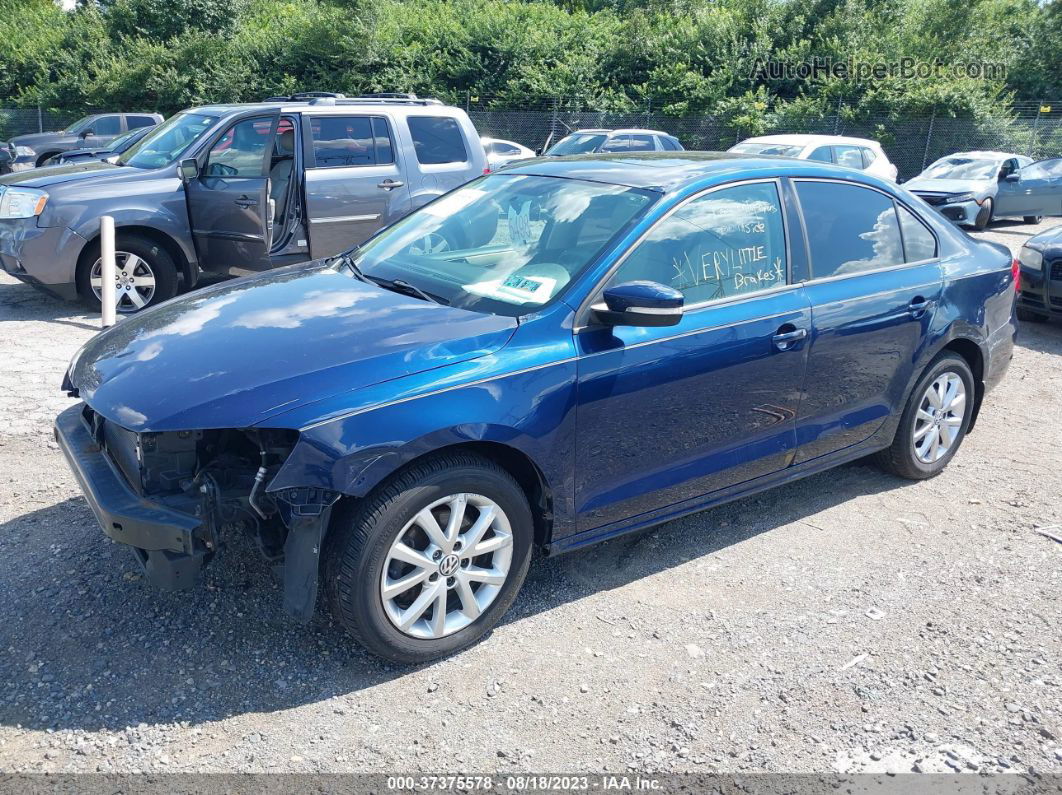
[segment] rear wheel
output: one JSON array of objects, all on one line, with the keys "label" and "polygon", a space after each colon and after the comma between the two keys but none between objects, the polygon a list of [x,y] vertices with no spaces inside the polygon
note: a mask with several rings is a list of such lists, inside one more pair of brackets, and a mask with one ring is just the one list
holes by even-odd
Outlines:
[{"label": "rear wheel", "polygon": [[[130,314],[169,299],[175,295],[178,287],[177,268],[168,252],[156,242],[136,235],[119,235],[116,241],[116,277],[115,304],[118,313]],[[78,289],[85,302],[96,312],[101,309],[102,282],[102,263],[98,240],[92,250],[86,253],[78,273]]]},{"label": "rear wheel", "polygon": [[533,535],[531,511],[520,487],[506,471],[489,460],[471,454],[460,453],[435,457],[411,468],[351,508],[338,512],[326,551],[325,586],[333,617],[366,648],[385,659],[413,665],[445,656],[476,642],[496,624],[515,598],[529,567]]},{"label": "rear wheel", "polygon": [[975,395],[973,375],[966,361],[956,354],[944,353],[932,362],[912,391],[903,413],[892,444],[877,456],[878,463],[887,470],[899,476],[911,479],[926,479],[939,473],[955,455],[964,438],[972,416]]}]

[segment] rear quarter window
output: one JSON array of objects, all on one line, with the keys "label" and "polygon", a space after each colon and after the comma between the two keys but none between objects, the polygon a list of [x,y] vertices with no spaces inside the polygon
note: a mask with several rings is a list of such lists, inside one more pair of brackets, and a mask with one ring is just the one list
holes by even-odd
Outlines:
[{"label": "rear quarter window", "polygon": [[418,162],[425,165],[467,162],[468,156],[460,126],[455,119],[447,117],[409,116],[407,120]]}]

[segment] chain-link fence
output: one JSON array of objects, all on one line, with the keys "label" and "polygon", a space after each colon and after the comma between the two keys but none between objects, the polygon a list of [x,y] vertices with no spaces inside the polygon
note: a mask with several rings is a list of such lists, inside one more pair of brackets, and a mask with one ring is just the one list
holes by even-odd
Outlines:
[{"label": "chain-link fence", "polygon": [[[773,116],[755,134],[804,133],[851,136],[878,140],[897,169],[900,181],[915,176],[937,158],[959,151],[994,150],[1026,155],[1034,159],[1062,156],[1062,101],[1044,101],[1013,106],[1008,120],[979,121],[934,114],[922,117],[858,116],[842,106],[826,116],[772,122]],[[688,150],[725,150],[752,133],[724,118],[712,116],[676,117],[653,111],[650,104],[643,110],[624,113],[581,110],[578,100],[558,99],[539,104],[534,109],[499,109],[489,99],[466,97],[464,104],[481,135],[516,141],[533,149],[544,147],[577,129],[634,127],[665,131],[677,137]]]},{"label": "chain-link fence", "polygon": [[[780,121],[771,115],[756,133],[811,133],[860,137],[879,141],[898,170],[899,180],[910,179],[939,157],[959,151],[994,150],[1017,153],[1036,159],[1062,156],[1062,100],[1014,104],[1007,119],[983,121],[950,117],[943,113],[916,117],[862,116],[841,105],[825,116]],[[544,147],[577,129],[634,127],[661,130],[676,136],[688,150],[725,150],[752,133],[720,116],[669,116],[654,110],[650,102],[641,110],[622,112],[588,110],[579,98],[558,98],[519,107],[490,98],[466,95],[459,100],[482,135],[516,141],[533,149]],[[0,109],[0,141],[20,134],[62,129],[85,114],[81,111],[30,108],[24,109]]]},{"label": "chain-link fence", "polygon": [[87,114],[83,111],[72,111],[37,108],[0,108],[0,139],[5,141],[15,136],[32,133],[61,130]]}]

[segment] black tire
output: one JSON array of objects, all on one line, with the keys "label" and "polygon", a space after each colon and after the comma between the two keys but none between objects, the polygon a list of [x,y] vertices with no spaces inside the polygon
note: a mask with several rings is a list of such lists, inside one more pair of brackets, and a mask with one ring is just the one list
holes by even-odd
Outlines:
[{"label": "black tire", "polygon": [[48,160],[60,154],[60,152],[48,152],[39,156],[35,164],[36,167],[42,167],[46,164]]},{"label": "black tire", "polygon": [[1039,224],[1042,220],[1042,216],[1023,216],[1023,222],[1027,224]]},{"label": "black tire", "polygon": [[1018,307],[1016,311],[1019,321],[1024,322],[1043,323],[1047,321],[1048,317],[1044,315],[1036,313],[1022,307]]},{"label": "black tire", "polygon": [[994,206],[991,198],[986,198],[974,221],[974,226],[977,231],[982,231],[988,227],[992,220]]},{"label": "black tire", "polygon": [[[364,499],[338,506],[324,552],[325,594],[334,619],[368,650],[384,659],[403,664],[417,664],[447,656],[476,642],[493,628],[514,600],[526,576],[532,552],[533,524],[531,512],[522,489],[508,472],[488,459],[464,452],[433,456],[392,477]],[[489,606],[469,625],[441,638],[416,638],[399,630],[386,614],[380,587],[387,555],[395,538],[420,510],[437,500],[458,493],[474,493],[491,499],[505,512],[511,527],[513,548],[508,577]]]},{"label": "black tire", "polygon": [[[904,478],[916,480],[926,479],[939,474],[956,454],[968,430],[974,407],[975,389],[973,374],[965,359],[951,352],[944,352],[931,362],[911,392],[904,410],[892,444],[875,456],[876,463],[887,471]],[[931,463],[925,463],[917,457],[913,438],[918,411],[927,389],[938,377],[949,372],[959,375],[965,388],[966,400],[962,419],[957,435],[947,452],[939,459]]]},{"label": "black tire", "polygon": [[[155,290],[142,308],[153,306],[176,295],[178,287],[178,271],[173,259],[166,249],[153,240],[134,234],[123,234],[117,233],[115,246],[116,252],[127,252],[135,255],[145,261],[153,273],[155,281]],[[101,303],[92,290],[90,282],[91,270],[100,256],[100,244],[97,240],[85,249],[80,260],[76,277],[78,292],[85,304],[94,312],[100,312]],[[123,301],[127,308],[118,308],[124,314],[129,314],[139,309],[128,309],[129,301]],[[119,253],[119,266],[121,266],[121,257]]]}]

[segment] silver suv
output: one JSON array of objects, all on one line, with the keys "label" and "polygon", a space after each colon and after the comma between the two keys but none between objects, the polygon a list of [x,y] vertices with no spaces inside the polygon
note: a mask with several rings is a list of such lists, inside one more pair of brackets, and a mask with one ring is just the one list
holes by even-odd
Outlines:
[{"label": "silver suv", "polygon": [[[174,296],[180,284],[192,288],[203,270],[236,275],[333,255],[359,244],[381,228],[488,169],[481,139],[463,110],[411,95],[376,95],[349,99],[339,95],[297,95],[261,103],[206,106],[185,111],[168,119],[112,163],[98,162],[40,169],[0,176],[0,265],[12,275],[66,298],[82,297],[98,308],[100,292],[99,217],[106,214],[116,218],[118,262],[117,310],[130,313]],[[464,246],[461,228],[421,243],[430,250]]]}]

